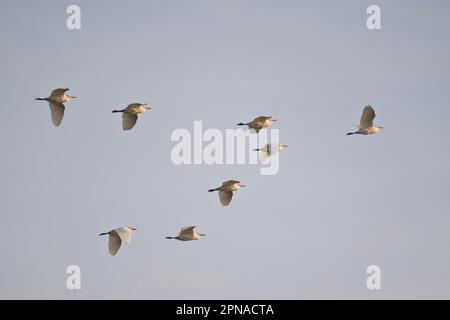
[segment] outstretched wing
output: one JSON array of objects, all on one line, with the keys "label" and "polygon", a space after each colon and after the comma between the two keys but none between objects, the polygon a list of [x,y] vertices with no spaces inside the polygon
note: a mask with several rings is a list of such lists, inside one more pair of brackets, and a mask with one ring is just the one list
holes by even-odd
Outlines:
[{"label": "outstretched wing", "polygon": [[65,94],[69,89],[67,88],[56,88],[58,89],[54,89],[51,93],[51,96],[60,96]]},{"label": "outstretched wing", "polygon": [[260,129],[261,128],[249,127],[249,131],[252,133],[259,133]]},{"label": "outstretched wing", "polygon": [[52,121],[55,126],[59,126],[61,123],[64,115],[65,107],[62,103],[56,102],[49,102],[49,104],[51,111]]},{"label": "outstretched wing", "polygon": [[196,226],[194,225],[192,226],[182,228],[179,235],[182,236],[186,235],[187,236],[194,236],[194,229]]},{"label": "outstretched wing", "polygon": [[374,126],[373,125],[373,121],[376,116],[374,109],[369,105],[363,109],[363,112],[360,121],[360,128],[365,128]]},{"label": "outstretched wing", "polygon": [[109,252],[112,256],[116,255],[119,250],[121,246],[122,241],[120,237],[117,232],[113,231],[109,234]]},{"label": "outstretched wing", "polygon": [[260,153],[260,163],[264,165],[266,165],[267,164],[269,159],[271,155],[270,153],[264,150],[261,150]]},{"label": "outstretched wing", "polygon": [[132,129],[135,125],[138,117],[136,114],[132,114],[125,112],[123,112],[122,119],[123,130],[128,130]]},{"label": "outstretched wing", "polygon": [[219,198],[222,205],[225,206],[229,205],[229,204],[231,201],[233,196],[233,192],[231,191],[227,191],[219,190]]},{"label": "outstretched wing", "polygon": [[248,126],[250,131],[253,133],[257,133],[263,128],[263,124],[265,120],[261,118],[264,118],[265,117],[259,117],[250,122]]}]

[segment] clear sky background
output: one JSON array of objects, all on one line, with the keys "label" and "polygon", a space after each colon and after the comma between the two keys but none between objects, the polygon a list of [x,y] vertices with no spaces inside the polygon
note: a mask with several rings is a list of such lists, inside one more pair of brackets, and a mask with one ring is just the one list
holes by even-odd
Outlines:
[{"label": "clear sky background", "polygon": [[[183,299],[434,298],[450,298],[450,168],[450,72],[450,4],[447,0],[423,1],[210,1],[38,1],[0,1],[0,91],[1,95],[0,238],[0,298],[87,298]],[[262,177],[256,165],[175,166],[171,161],[171,132],[180,127],[192,131],[194,120],[202,120],[205,128],[235,128],[235,124],[261,115],[275,115],[282,142],[290,146],[281,154],[279,175]],[[59,129],[52,126],[48,104],[33,99],[46,96],[56,87],[68,87],[79,98],[67,104],[65,117]],[[131,243],[112,258],[107,252],[107,239],[97,235],[123,225],[138,226]],[[110,111],[133,102],[149,102],[153,108],[141,117],[132,132],[121,131],[121,116]],[[358,123],[363,106],[371,104],[378,114],[375,123],[386,128],[374,136],[345,136]],[[229,207],[220,206],[217,195],[205,191],[233,177],[248,186],[237,193]],[[208,236],[200,241],[185,243],[163,239],[192,223]],[[77,3],[82,9],[82,30],[73,31],[66,29],[66,7]],[[373,292],[366,288],[366,267],[375,264],[382,268],[382,290]],[[382,30],[369,31],[366,27],[366,9],[371,3],[381,6]],[[66,266],[78,264],[82,271],[82,291],[66,289]]]}]

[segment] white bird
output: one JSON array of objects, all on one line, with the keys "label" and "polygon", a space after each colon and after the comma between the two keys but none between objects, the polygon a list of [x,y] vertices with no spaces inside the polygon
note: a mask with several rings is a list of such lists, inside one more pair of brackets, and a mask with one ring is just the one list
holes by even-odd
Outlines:
[{"label": "white bird", "polygon": [[130,242],[131,238],[132,231],[138,230],[136,228],[132,227],[121,227],[116,229],[115,229],[105,233],[100,233],[99,236],[105,235],[109,235],[109,252],[112,256],[116,255],[120,248],[122,243],[128,244]]},{"label": "white bird", "polygon": [[248,123],[242,123],[242,122],[237,124],[238,126],[242,126],[247,125],[250,130],[250,131],[258,133],[260,130],[269,126],[273,123],[271,122],[277,121],[277,119],[275,119],[271,116],[260,116]]},{"label": "white bird", "polygon": [[348,135],[359,134],[366,135],[370,135],[376,133],[378,133],[380,129],[384,128],[373,124],[373,121],[376,116],[374,109],[369,105],[363,109],[362,115],[360,121],[359,129],[355,132],[350,132],[346,134]]},{"label": "white bird", "polygon": [[284,144],[266,144],[263,148],[258,148],[253,150],[255,151],[259,151],[260,153],[260,161],[262,164],[266,164],[270,157],[279,152],[288,146]]},{"label": "white bird", "polygon": [[77,98],[66,94],[69,88],[59,88],[52,91],[49,97],[45,98],[37,98],[34,100],[39,100],[48,101],[50,107],[53,125],[58,127],[61,123],[64,115],[65,107],[63,103],[68,102],[72,99]]},{"label": "white bird", "polygon": [[200,238],[207,235],[205,234],[196,232],[195,230],[194,232],[195,225],[191,226],[182,228],[177,237],[166,237],[166,239],[174,239],[182,241],[189,241],[202,239]]},{"label": "white bird", "polygon": [[220,201],[223,206],[228,206],[232,199],[234,191],[238,191],[241,187],[245,187],[246,186],[242,185],[240,181],[234,180],[228,180],[230,181],[223,182],[222,186],[221,186],[217,188],[208,190],[208,192],[220,191],[219,192],[219,197]]},{"label": "white bird", "polygon": [[122,122],[123,130],[128,130],[132,129],[135,125],[139,114],[143,113],[151,108],[147,106],[149,104],[145,103],[144,104],[138,103],[133,103],[128,105],[125,109],[119,110],[114,110],[111,112],[115,113],[119,112],[123,113],[122,118]]}]

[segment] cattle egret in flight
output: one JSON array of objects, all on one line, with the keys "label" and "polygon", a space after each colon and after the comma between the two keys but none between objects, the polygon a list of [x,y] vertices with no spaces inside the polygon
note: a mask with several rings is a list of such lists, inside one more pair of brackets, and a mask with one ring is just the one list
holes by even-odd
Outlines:
[{"label": "cattle egret in flight", "polygon": [[135,125],[139,114],[144,113],[147,109],[152,109],[146,105],[148,105],[147,103],[143,104],[139,103],[132,103],[134,104],[129,104],[125,109],[119,110],[113,110],[112,112],[114,113],[119,112],[123,113],[122,118],[122,122],[123,130],[128,130],[132,129]]},{"label": "cattle egret in flight", "polygon": [[63,103],[68,102],[72,99],[76,97],[65,94],[70,89],[66,88],[59,88],[52,91],[49,97],[45,98],[37,98],[34,100],[39,100],[48,101],[50,107],[53,125],[58,127],[61,123],[64,115],[65,107]]},{"label": "cattle egret in flight", "polygon": [[121,227],[116,229],[115,229],[108,232],[99,234],[99,236],[105,235],[109,235],[109,252],[112,256],[116,255],[121,246],[122,243],[128,244],[130,242],[131,238],[132,231],[138,230],[136,228],[132,227]]},{"label": "cattle egret in flight", "polygon": [[346,134],[348,135],[359,134],[366,135],[370,135],[379,132],[379,130],[383,128],[383,127],[375,125],[373,125],[373,121],[376,116],[374,109],[369,105],[363,109],[362,115],[360,121],[359,129],[355,132],[351,132]]},{"label": "cattle egret in flight", "polygon": [[166,237],[166,239],[174,239],[182,241],[187,241],[198,240],[202,237],[207,235],[194,231],[195,225],[187,227],[183,228],[182,228],[177,237]]},{"label": "cattle egret in flight", "polygon": [[239,123],[236,125],[242,126],[247,125],[250,130],[250,131],[258,133],[260,130],[269,126],[273,123],[271,122],[277,121],[277,119],[275,119],[271,116],[260,116],[248,123]]},{"label": "cattle egret in flight", "polygon": [[231,201],[233,196],[233,192],[238,190],[242,187],[246,186],[242,185],[240,181],[232,180],[228,180],[230,181],[223,182],[222,186],[221,186],[217,188],[208,190],[208,192],[220,191],[219,192],[219,197],[220,201],[223,206],[228,206]]},{"label": "cattle egret in flight", "polygon": [[282,150],[288,146],[284,144],[267,144],[262,148],[254,149],[254,151],[259,151],[260,153],[260,161],[262,164],[266,164],[271,156],[277,153]]}]

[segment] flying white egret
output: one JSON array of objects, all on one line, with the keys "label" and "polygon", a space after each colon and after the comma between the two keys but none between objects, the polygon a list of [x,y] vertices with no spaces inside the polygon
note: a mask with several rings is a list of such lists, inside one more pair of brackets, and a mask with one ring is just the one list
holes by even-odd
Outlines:
[{"label": "flying white egret", "polygon": [[373,124],[373,121],[376,116],[374,109],[369,105],[363,109],[362,115],[360,121],[359,129],[356,131],[347,133],[347,135],[359,134],[366,135],[370,135],[376,133],[378,133],[380,129],[384,128]]},{"label": "flying white egret", "polygon": [[259,151],[260,153],[260,161],[262,164],[266,164],[271,156],[279,152],[288,146],[284,144],[266,144],[263,148],[258,148],[253,150],[255,151]]},{"label": "flying white egret", "polygon": [[242,123],[242,122],[237,124],[238,126],[242,126],[247,125],[250,130],[250,131],[258,133],[260,130],[269,126],[273,123],[271,122],[277,121],[277,119],[275,119],[271,116],[260,116],[248,123]]},{"label": "flying white egret", "polygon": [[115,229],[105,233],[100,233],[99,236],[105,235],[109,235],[109,252],[112,256],[116,255],[121,246],[122,242],[126,244],[130,243],[132,231],[138,230],[136,228],[132,227],[121,227],[116,229]]},{"label": "flying white egret", "polygon": [[77,98],[66,94],[69,88],[59,88],[52,91],[49,97],[45,98],[37,98],[34,100],[48,101],[50,106],[52,121],[55,126],[59,126],[61,123],[64,115],[65,107],[63,103],[68,102],[72,99]]},{"label": "flying white egret", "polygon": [[223,182],[222,186],[221,186],[217,188],[208,190],[208,192],[220,191],[219,192],[219,197],[220,201],[223,206],[228,206],[231,201],[233,196],[233,192],[238,190],[242,187],[246,186],[242,185],[240,181],[234,180],[228,180],[230,181]]},{"label": "flying white egret", "polygon": [[182,241],[188,241],[197,240],[202,239],[200,238],[207,235],[205,234],[196,232],[195,230],[194,232],[194,228],[196,228],[196,225],[191,226],[182,228],[177,237],[166,237],[166,239],[174,239]]},{"label": "flying white egret", "polygon": [[128,105],[125,109],[119,110],[114,110],[111,112],[115,113],[119,112],[123,113],[122,118],[122,122],[123,130],[128,130],[132,129],[135,125],[139,114],[143,113],[147,110],[152,109],[146,105],[149,105],[146,103],[143,104],[139,103],[133,103]]}]

